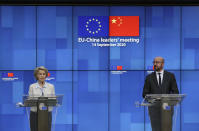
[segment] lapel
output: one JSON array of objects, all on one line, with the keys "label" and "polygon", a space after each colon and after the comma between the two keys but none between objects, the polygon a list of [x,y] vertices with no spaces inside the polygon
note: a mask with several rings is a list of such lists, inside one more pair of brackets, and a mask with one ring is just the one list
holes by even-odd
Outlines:
[{"label": "lapel", "polygon": [[154,76],[152,78],[156,86],[157,87],[158,87],[158,83],[156,75],[156,71],[155,73],[154,71],[152,76]]},{"label": "lapel", "polygon": [[168,78],[167,72],[165,70],[163,76],[162,86],[167,82]]}]

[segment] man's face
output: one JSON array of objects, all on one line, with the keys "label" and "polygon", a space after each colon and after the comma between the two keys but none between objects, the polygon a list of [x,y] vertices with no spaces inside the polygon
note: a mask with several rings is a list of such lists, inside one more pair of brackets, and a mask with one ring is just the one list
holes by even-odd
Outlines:
[{"label": "man's face", "polygon": [[163,58],[159,57],[156,57],[153,62],[154,68],[156,71],[161,71],[163,69],[164,65]]}]

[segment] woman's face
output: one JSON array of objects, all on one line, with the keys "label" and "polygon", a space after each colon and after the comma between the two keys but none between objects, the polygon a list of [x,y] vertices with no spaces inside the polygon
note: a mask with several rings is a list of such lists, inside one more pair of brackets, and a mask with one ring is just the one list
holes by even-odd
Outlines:
[{"label": "woman's face", "polygon": [[47,75],[44,70],[39,70],[37,74],[37,78],[39,82],[44,82],[46,78]]}]

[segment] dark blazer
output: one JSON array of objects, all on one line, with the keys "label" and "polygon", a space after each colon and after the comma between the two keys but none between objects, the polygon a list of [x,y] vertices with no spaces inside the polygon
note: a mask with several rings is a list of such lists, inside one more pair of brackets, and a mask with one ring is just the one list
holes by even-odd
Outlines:
[{"label": "dark blazer", "polygon": [[146,77],[144,86],[143,91],[143,96],[144,98],[146,94],[179,94],[179,92],[177,86],[176,80],[174,74],[166,71],[164,71],[162,84],[160,88],[158,85],[157,79],[156,74],[155,72],[154,72],[150,74]]}]

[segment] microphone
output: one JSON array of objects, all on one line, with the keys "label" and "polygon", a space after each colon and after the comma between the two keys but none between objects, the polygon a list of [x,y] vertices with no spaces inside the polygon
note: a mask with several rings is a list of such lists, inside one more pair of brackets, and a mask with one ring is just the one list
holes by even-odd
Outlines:
[{"label": "microphone", "polygon": [[15,106],[20,107],[24,107],[24,104],[21,102],[19,102],[15,104],[17,105]]},{"label": "microphone", "polygon": [[158,66],[154,65],[153,68],[155,72],[157,71],[156,67]]}]

